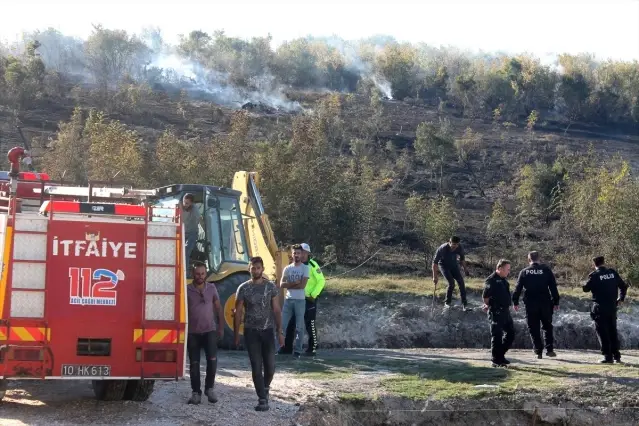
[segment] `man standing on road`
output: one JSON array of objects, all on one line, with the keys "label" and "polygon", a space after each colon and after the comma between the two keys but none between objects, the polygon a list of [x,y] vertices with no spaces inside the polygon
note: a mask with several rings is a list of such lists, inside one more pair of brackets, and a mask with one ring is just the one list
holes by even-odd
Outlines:
[{"label": "man standing on road", "polygon": [[[317,300],[325,285],[325,278],[321,269],[317,261],[310,256],[311,251],[310,246],[306,243],[302,243],[301,261],[309,267],[309,278],[305,288],[305,294],[306,300],[304,320],[308,337],[308,347],[304,354],[310,356],[315,356],[318,343],[316,322],[317,304]],[[282,324],[286,327],[286,335],[285,344],[279,354],[291,353],[295,334],[295,315],[288,324]]]},{"label": "man standing on road", "polygon": [[234,325],[234,341],[236,348],[240,343],[240,336],[239,331],[242,317],[244,321],[244,339],[251,365],[253,383],[259,399],[255,411],[268,411],[269,390],[275,371],[274,327],[279,337],[279,343],[283,344],[284,339],[281,327],[281,311],[278,299],[279,290],[274,282],[265,280],[263,276],[264,268],[262,257],[252,257],[249,266],[251,279],[238,287],[236,294]]},{"label": "man standing on road", "polygon": [[506,352],[509,350],[514,340],[514,324],[509,310],[511,303],[511,296],[509,288],[509,284],[506,278],[509,275],[511,266],[509,261],[504,259],[500,259],[497,264],[496,271],[491,274],[486,280],[482,296],[484,303],[483,310],[488,312],[488,317],[490,321],[492,366],[494,367],[505,366],[511,363],[505,357]]},{"label": "man standing on road", "polygon": [[[187,286],[188,318],[187,350],[190,364],[190,378],[192,390],[192,395],[188,402],[190,404],[199,404],[201,400],[201,388],[200,367],[201,351],[204,350],[206,361],[206,373],[204,393],[208,398],[209,402],[214,403],[218,400],[213,390],[217,364],[217,339],[223,338],[224,326],[224,316],[216,286],[212,283],[206,283],[207,270],[205,265],[197,264],[193,269],[193,282]],[[217,327],[214,319],[214,309],[217,313]]]},{"label": "man standing on road", "polygon": [[295,315],[295,329],[296,333],[294,345],[294,357],[299,358],[302,352],[304,333],[304,318],[306,307],[305,289],[310,275],[309,266],[301,262],[302,252],[302,246],[298,244],[293,247],[293,253],[294,263],[288,265],[283,269],[280,288],[286,289],[286,296],[282,311],[282,316],[283,324],[287,325],[293,315]]},{"label": "man standing on road", "polygon": [[595,270],[589,274],[588,281],[582,288],[584,292],[592,292],[592,298],[591,317],[594,321],[596,330],[601,346],[601,351],[604,357],[599,363],[612,363],[614,359],[617,363],[621,362],[620,346],[617,331],[617,306],[624,301],[627,293],[628,286],[614,269],[608,268],[604,265],[605,261],[604,256],[599,256],[592,259],[594,264]]},{"label": "man standing on road", "polygon": [[534,350],[538,358],[542,359],[543,348],[542,344],[540,324],[544,331],[545,348],[547,357],[556,357],[553,347],[553,327],[552,322],[553,310],[559,310],[559,295],[555,277],[551,269],[546,265],[540,264],[540,256],[537,251],[533,251],[528,254],[529,266],[520,271],[512,299],[515,311],[519,310],[519,299],[523,289],[524,291],[523,300],[526,306],[526,319]]},{"label": "man standing on road", "polygon": [[451,307],[453,293],[456,280],[459,287],[461,301],[464,311],[470,310],[467,303],[466,291],[464,280],[460,271],[457,258],[459,255],[459,260],[464,270],[466,276],[468,276],[468,270],[466,264],[464,251],[458,236],[452,236],[449,241],[438,248],[433,259],[432,264],[433,283],[436,285],[438,281],[438,268],[448,283],[448,287],[446,295],[445,305],[446,309]]}]

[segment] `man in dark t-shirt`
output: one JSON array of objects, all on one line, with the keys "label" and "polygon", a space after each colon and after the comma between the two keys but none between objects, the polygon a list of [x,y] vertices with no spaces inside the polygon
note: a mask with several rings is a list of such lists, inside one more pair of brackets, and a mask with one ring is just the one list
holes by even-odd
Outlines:
[{"label": "man in dark t-shirt", "polygon": [[265,411],[269,410],[268,402],[270,385],[275,371],[275,350],[274,331],[278,337],[278,342],[281,347],[284,343],[284,336],[282,332],[282,314],[278,299],[279,291],[278,287],[271,281],[264,279],[263,274],[264,269],[263,260],[259,257],[253,257],[250,261],[251,280],[241,283],[236,292],[236,298],[234,322],[234,342],[237,347],[241,341],[239,333],[241,320],[244,319],[244,338],[251,365],[254,386],[259,399],[255,411]]},{"label": "man in dark t-shirt", "polygon": [[465,283],[459,268],[458,259],[464,269],[465,275],[468,276],[468,270],[466,265],[464,249],[460,243],[460,239],[456,236],[452,236],[448,242],[438,247],[432,262],[432,279],[435,286],[438,281],[438,269],[447,281],[448,285],[445,302],[445,307],[450,308],[452,301],[452,297],[456,280],[459,287],[462,305],[464,310],[469,310],[466,294]]}]

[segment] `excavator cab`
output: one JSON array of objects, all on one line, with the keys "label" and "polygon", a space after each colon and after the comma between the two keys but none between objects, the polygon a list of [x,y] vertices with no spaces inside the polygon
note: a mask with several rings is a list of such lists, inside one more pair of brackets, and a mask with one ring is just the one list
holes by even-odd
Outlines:
[{"label": "excavator cab", "polygon": [[239,205],[240,193],[231,189],[206,185],[184,184],[176,184],[157,189],[157,194],[151,204],[157,212],[160,209],[173,209],[178,205],[182,204],[183,197],[187,194],[192,194],[194,198],[193,207],[199,212],[200,218],[198,237],[195,247],[187,263],[189,267],[196,262],[207,264],[209,281],[218,281],[226,276],[230,270],[235,270],[239,267],[243,271],[247,271],[249,259],[249,253]]}]

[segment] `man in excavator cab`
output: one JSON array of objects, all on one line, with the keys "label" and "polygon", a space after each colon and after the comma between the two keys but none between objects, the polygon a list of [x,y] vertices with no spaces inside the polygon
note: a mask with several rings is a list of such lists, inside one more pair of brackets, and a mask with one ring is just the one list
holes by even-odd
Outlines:
[{"label": "man in excavator cab", "polygon": [[182,199],[181,210],[185,231],[185,254],[187,262],[187,277],[191,278],[192,269],[190,266],[191,260],[191,256],[196,246],[200,232],[200,224],[203,228],[203,219],[198,207],[195,203],[195,199],[193,194],[187,192]]},{"label": "man in excavator cab", "polygon": [[[304,354],[308,356],[315,356],[318,344],[316,320],[317,306],[317,300],[324,288],[325,284],[325,277],[319,265],[316,260],[312,258],[310,246],[306,243],[302,243],[301,262],[309,267],[309,278],[305,288],[306,305],[305,314],[305,324],[307,333],[309,337],[308,343],[308,347]],[[292,353],[292,348],[295,335],[295,316],[292,317],[288,324],[282,324],[286,327],[286,334],[285,345],[280,349],[279,354],[288,354]]]}]

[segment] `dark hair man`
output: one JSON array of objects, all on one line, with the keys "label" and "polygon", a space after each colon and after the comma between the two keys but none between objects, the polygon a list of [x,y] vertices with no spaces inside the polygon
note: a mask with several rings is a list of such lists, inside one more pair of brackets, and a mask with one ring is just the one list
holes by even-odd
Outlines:
[{"label": "dark hair man", "polygon": [[553,327],[552,323],[553,309],[558,311],[560,298],[555,277],[551,269],[546,265],[540,263],[540,254],[536,251],[531,251],[528,255],[529,266],[520,271],[512,299],[515,311],[519,310],[519,299],[523,289],[523,300],[526,306],[526,316],[528,329],[531,337],[534,351],[539,359],[541,359],[543,350],[540,325],[544,332],[546,355],[554,358],[556,355],[553,349]]},{"label": "dark hair man", "polygon": [[[192,395],[188,402],[190,404],[197,404],[201,403],[200,363],[201,351],[204,350],[206,361],[206,373],[204,393],[208,398],[209,402],[213,403],[217,402],[217,398],[213,390],[217,364],[217,338],[222,338],[224,330],[224,316],[216,286],[212,283],[206,283],[207,269],[204,264],[196,264],[193,268],[193,282],[187,286],[188,322],[187,348],[190,365],[190,376],[192,391]],[[213,311],[217,311],[217,327],[214,320]]]},{"label": "dark hair man", "polygon": [[457,256],[463,267],[467,277],[468,271],[465,260],[465,254],[458,236],[452,236],[448,242],[438,247],[432,262],[432,280],[435,285],[438,281],[438,277],[437,268],[448,282],[448,287],[446,295],[445,307],[450,308],[452,301],[452,297],[456,280],[459,287],[461,301],[464,311],[470,310],[467,304],[466,290],[464,280],[459,269]]},{"label": "dark hair man", "polygon": [[288,265],[283,269],[280,288],[286,289],[286,297],[282,309],[282,318],[283,324],[288,324],[292,317],[295,316],[295,333],[296,331],[294,357],[299,358],[302,352],[304,335],[304,318],[306,306],[305,293],[305,289],[310,275],[309,266],[303,263],[301,259],[303,251],[299,243],[293,247],[293,254],[294,262]]},{"label": "dark hair man", "polygon": [[592,298],[591,317],[594,321],[596,330],[601,346],[601,351],[604,357],[599,363],[612,363],[614,359],[617,363],[621,362],[620,346],[617,331],[617,306],[625,300],[628,286],[614,269],[606,267],[604,256],[599,256],[592,259],[595,270],[589,274],[588,280],[582,288],[584,292],[592,292]]},{"label": "dark hair man", "polygon": [[[316,260],[311,257],[311,251],[310,246],[306,243],[301,244],[302,263],[309,266],[309,278],[306,285],[305,290],[306,301],[304,318],[306,329],[308,336],[308,346],[305,355],[310,356],[315,356],[318,344],[316,320],[317,306],[317,300],[325,285],[325,278],[321,269]],[[285,344],[279,353],[291,353],[295,334],[295,315],[288,324],[282,324],[286,327],[286,335]]]},{"label": "dark hair man", "polygon": [[505,358],[505,353],[509,350],[514,340],[514,324],[509,310],[511,303],[511,296],[509,288],[509,284],[506,278],[510,272],[511,266],[509,261],[504,259],[500,259],[497,264],[496,271],[491,274],[485,281],[485,285],[482,296],[484,303],[483,310],[488,312],[488,317],[490,322],[492,366],[495,367],[507,365],[511,363]]},{"label": "dark hair man", "polygon": [[181,210],[182,220],[184,224],[185,240],[185,253],[187,268],[190,263],[190,257],[196,245],[199,234],[199,225],[201,221],[201,216],[198,209],[194,204],[194,198],[193,194],[188,193],[184,195],[182,202],[182,208]]},{"label": "dark hair man", "polygon": [[239,330],[242,317],[244,321],[244,338],[251,364],[253,383],[259,399],[256,411],[269,411],[268,403],[270,384],[273,378],[275,370],[275,343],[273,337],[275,331],[279,337],[280,346],[284,341],[281,325],[281,311],[278,299],[279,290],[273,282],[265,280],[263,276],[264,267],[262,257],[252,257],[250,261],[249,268],[251,279],[241,284],[237,289],[236,296],[234,323],[234,342],[237,347],[240,342]]}]

